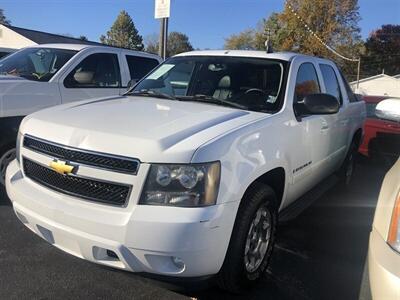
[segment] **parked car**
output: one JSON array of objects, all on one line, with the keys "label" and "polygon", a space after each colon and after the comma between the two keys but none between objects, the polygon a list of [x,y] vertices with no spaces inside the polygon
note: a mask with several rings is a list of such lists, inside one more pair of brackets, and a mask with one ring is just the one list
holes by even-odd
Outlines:
[{"label": "parked car", "polygon": [[8,48],[0,47],[0,59],[1,59],[10,54],[16,51],[16,49],[10,48]]},{"label": "parked car", "polygon": [[[400,157],[396,163],[387,174],[383,182],[376,208],[372,230],[370,235],[368,261],[371,292],[374,299],[400,299]],[[377,115],[386,120],[400,124],[400,101],[394,100],[384,100],[377,105]]]},{"label": "parked car", "polygon": [[25,118],[20,127],[17,159],[10,164],[6,178],[7,191],[17,216],[30,229],[55,246],[71,254],[100,264],[135,272],[146,272],[183,278],[216,275],[221,288],[236,292],[260,278],[267,266],[273,249],[279,212],[335,171],[349,184],[354,168],[354,157],[363,133],[362,126],[365,116],[365,104],[356,98],[334,63],[329,60],[292,53],[269,53],[254,51],[200,51],[181,54],[168,60],[143,79],[128,93],[111,101],[95,100],[67,104],[35,113]]},{"label": "parked car", "polygon": [[15,145],[18,128],[23,117],[38,110],[63,103],[67,103],[79,100],[109,96],[119,95],[125,92],[128,85],[139,80],[162,61],[159,57],[151,54],[106,46],[100,46],[69,44],[48,44],[25,48],[5,58],[0,61],[0,184],[4,184],[5,169],[9,162],[15,158]]},{"label": "parked car", "polygon": [[[367,113],[367,118],[364,127],[365,136],[359,150],[360,153],[368,157],[377,157],[388,156],[397,159],[400,154],[400,123],[379,118],[376,114],[375,109],[378,103],[391,97],[383,96],[364,96],[363,98],[366,103]],[[395,101],[400,101],[400,99],[392,98],[397,100]]]}]

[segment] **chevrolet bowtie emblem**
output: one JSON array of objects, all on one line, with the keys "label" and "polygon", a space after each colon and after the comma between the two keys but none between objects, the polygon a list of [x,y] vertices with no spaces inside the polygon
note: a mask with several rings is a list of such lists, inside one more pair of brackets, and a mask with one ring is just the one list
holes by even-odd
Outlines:
[{"label": "chevrolet bowtie emblem", "polygon": [[50,163],[50,168],[56,172],[63,175],[71,174],[73,171],[75,167],[75,166],[70,165],[66,162],[55,160]]}]

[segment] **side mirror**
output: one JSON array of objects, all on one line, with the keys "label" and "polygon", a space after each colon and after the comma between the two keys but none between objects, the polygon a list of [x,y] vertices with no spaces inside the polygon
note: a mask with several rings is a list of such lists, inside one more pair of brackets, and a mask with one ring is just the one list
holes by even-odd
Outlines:
[{"label": "side mirror", "polygon": [[378,118],[382,119],[396,122],[400,122],[400,99],[396,99],[390,98],[382,101],[378,103],[375,109],[375,113]]},{"label": "side mirror", "polygon": [[333,114],[337,113],[339,110],[340,104],[337,98],[331,95],[327,94],[310,94],[305,97],[302,102],[297,104],[301,106],[301,112],[304,114],[318,115]]},{"label": "side mirror", "polygon": [[136,83],[140,80],[136,79],[133,79],[129,80],[129,81],[127,85],[127,90],[131,89],[135,84],[136,86]]}]

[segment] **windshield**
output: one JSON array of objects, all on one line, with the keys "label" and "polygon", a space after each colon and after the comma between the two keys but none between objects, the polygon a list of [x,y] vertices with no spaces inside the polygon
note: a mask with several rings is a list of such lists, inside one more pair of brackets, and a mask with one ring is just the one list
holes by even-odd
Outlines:
[{"label": "windshield", "polygon": [[278,111],[282,102],[280,98],[282,86],[284,67],[284,62],[275,60],[239,57],[203,56],[195,56],[191,57],[176,57],[169,60],[157,68],[138,84],[131,92],[135,94],[146,92],[152,96],[157,95],[170,96],[177,100],[205,102],[256,111],[269,112]]},{"label": "windshield", "polygon": [[27,48],[22,50],[21,50],[12,55],[0,60],[0,75],[9,75],[21,77],[31,80],[38,81],[49,81],[65,63],[69,61],[78,51],[60,49],[42,48]]}]

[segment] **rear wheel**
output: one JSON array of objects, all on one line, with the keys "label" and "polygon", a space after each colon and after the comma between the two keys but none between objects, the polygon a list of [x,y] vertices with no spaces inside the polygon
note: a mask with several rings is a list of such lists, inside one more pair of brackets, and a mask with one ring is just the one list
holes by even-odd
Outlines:
[{"label": "rear wheel", "polygon": [[218,283],[221,288],[231,292],[238,293],[261,278],[268,265],[274,244],[277,222],[277,214],[276,197],[274,192],[269,186],[258,183],[256,183],[251,186],[242,200],[235,223],[230,242],[224,263],[218,275]]},{"label": "rear wheel", "polygon": [[10,147],[0,153],[0,185],[4,186],[5,184],[5,180],[6,170],[8,166],[16,157],[16,152],[15,148]]}]

